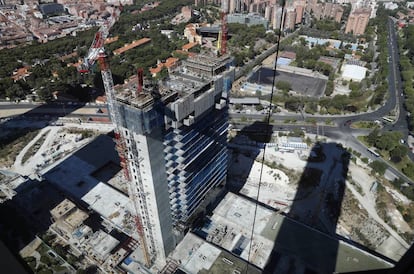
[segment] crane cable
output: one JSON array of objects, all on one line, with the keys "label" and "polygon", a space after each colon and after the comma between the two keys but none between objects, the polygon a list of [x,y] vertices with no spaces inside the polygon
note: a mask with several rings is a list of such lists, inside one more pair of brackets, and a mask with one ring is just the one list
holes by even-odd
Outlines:
[{"label": "crane cable", "polygon": [[[275,57],[273,71],[272,84],[270,100],[269,108],[267,113],[265,126],[266,126],[265,132],[265,136],[268,136],[273,132],[269,130],[271,129],[270,121],[272,113],[273,103],[273,99],[275,87],[276,71],[280,45],[283,22],[283,17],[285,10],[285,0],[281,0],[281,5],[282,11],[280,17],[280,25],[278,37]],[[254,230],[256,221],[259,199],[260,189],[261,187],[263,170],[265,158],[266,147],[266,143],[264,143],[263,153],[261,161],[260,173],[259,178],[255,207],[253,218],[253,222],[251,231],[250,240],[246,265],[245,272],[247,274],[248,272],[248,267],[250,263],[249,261],[251,256],[253,244]]]}]

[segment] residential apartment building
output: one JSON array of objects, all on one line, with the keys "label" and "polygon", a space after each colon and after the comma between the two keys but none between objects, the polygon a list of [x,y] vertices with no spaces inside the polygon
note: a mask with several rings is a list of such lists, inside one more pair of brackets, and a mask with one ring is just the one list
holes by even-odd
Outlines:
[{"label": "residential apartment building", "polygon": [[346,33],[351,33],[351,32],[355,35],[360,35],[364,34],[366,27],[367,27],[371,12],[371,8],[363,8],[361,9],[356,9],[350,14],[346,25],[345,32]]},{"label": "residential apartment building", "polygon": [[297,18],[297,14],[295,8],[291,7],[290,7],[286,9],[286,12],[284,26],[284,30],[286,30],[293,31],[295,28],[295,26]]},{"label": "residential apartment building", "polygon": [[166,257],[173,249],[194,217],[210,200],[209,195],[214,189],[219,190],[226,178],[228,156],[226,146],[228,122],[227,94],[234,79],[234,69],[230,66],[232,59],[226,55],[221,57],[197,55],[183,61],[182,65],[170,73],[169,79],[155,87],[132,80],[122,86],[116,87],[114,102],[110,109],[111,117],[118,129],[118,149],[125,152],[125,164],[128,171],[130,194],[135,203],[139,221],[142,225],[145,240],[151,263],[162,267],[165,263]]},{"label": "residential apartment building", "polygon": [[335,22],[340,22],[344,11],[343,7],[339,4],[327,2],[325,3],[319,3],[316,1],[310,1],[309,4],[308,8],[312,13],[314,17],[318,20],[326,19],[331,18],[329,19],[334,19]]},{"label": "residential apartment building", "polygon": [[227,23],[235,23],[244,24],[248,26],[257,25],[263,25],[266,30],[268,29],[268,20],[258,14],[253,13],[246,14],[235,13],[227,15]]}]

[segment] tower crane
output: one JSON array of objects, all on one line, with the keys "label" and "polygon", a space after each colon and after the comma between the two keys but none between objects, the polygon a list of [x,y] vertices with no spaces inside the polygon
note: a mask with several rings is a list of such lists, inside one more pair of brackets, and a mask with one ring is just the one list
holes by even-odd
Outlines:
[{"label": "tower crane", "polygon": [[[93,41],[87,55],[84,59],[84,63],[78,68],[79,72],[88,72],[91,66],[97,61],[98,61],[100,68],[105,92],[107,99],[109,111],[111,119],[115,126],[115,138],[116,146],[120,159],[120,163],[123,168],[125,177],[127,181],[130,181],[130,174],[126,156],[127,151],[124,138],[120,129],[121,119],[120,115],[115,109],[115,93],[112,73],[106,60],[106,56],[104,48],[104,41],[108,35],[109,29],[115,22],[116,17],[112,17],[111,21],[101,27],[96,33]],[[138,199],[139,193],[130,187],[129,195],[133,203],[135,212],[134,221],[136,226],[136,230],[138,234],[138,239],[143,251],[145,264],[148,268],[151,264],[151,258],[144,232],[144,229],[142,223],[142,219],[139,213],[139,207],[140,205]]]},{"label": "tower crane", "polygon": [[[109,111],[112,120],[115,125],[115,138],[116,146],[120,159],[120,163],[124,171],[124,174],[127,181],[130,181],[130,176],[129,167],[126,159],[126,154],[127,150],[125,145],[125,141],[119,127],[121,123],[120,114],[116,111],[114,107],[115,97],[115,93],[113,80],[111,71],[107,62],[106,61],[106,56],[103,47],[98,50],[98,60],[101,71],[102,78],[107,99]],[[150,266],[151,262],[151,259],[149,254],[148,247],[145,237],[144,230],[142,223],[142,219],[139,213],[139,207],[140,205],[138,201],[139,194],[135,190],[130,187],[129,190],[129,196],[133,202],[135,213],[134,219],[139,238],[139,241],[143,251],[145,263],[146,266]]]},{"label": "tower crane", "polygon": [[228,33],[227,24],[227,16],[226,12],[222,11],[220,14],[221,18],[221,26],[218,37],[217,49],[219,54],[222,55],[226,54],[227,50],[227,31]]},{"label": "tower crane", "polygon": [[115,9],[111,16],[105,22],[99,29],[95,34],[94,40],[93,40],[91,45],[88,51],[88,53],[84,58],[82,63],[78,67],[78,71],[81,73],[88,73],[93,65],[97,59],[100,49],[103,48],[105,41],[109,34],[109,31],[118,19],[122,9],[121,5],[119,9]]}]

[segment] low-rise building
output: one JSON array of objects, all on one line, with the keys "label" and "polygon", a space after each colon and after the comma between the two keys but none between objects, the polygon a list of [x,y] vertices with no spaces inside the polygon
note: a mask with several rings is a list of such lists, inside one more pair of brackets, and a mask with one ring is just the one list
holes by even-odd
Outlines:
[{"label": "low-rise building", "polygon": [[89,216],[87,213],[79,209],[74,203],[67,199],[63,200],[63,201],[50,211],[52,218],[53,224],[51,225],[51,229],[58,234],[67,240],[72,239],[72,235],[76,229],[80,227],[83,223]]},{"label": "low-rise building", "polygon": [[197,33],[197,30],[200,26],[197,24],[192,24],[194,23],[186,25],[186,26],[184,30],[184,35],[190,43],[196,43],[201,44],[202,42],[202,36]]},{"label": "low-rise building", "polygon": [[152,77],[156,77],[157,75],[164,67],[169,70],[172,69],[176,68],[178,65],[179,58],[170,57],[166,59],[165,62],[158,62],[157,66],[154,68],[150,68],[149,70],[152,76]]},{"label": "low-rise building", "polygon": [[359,82],[363,80],[366,76],[367,68],[361,66],[349,64],[346,64],[342,66],[342,79],[349,81],[354,81]]},{"label": "low-rise building", "polygon": [[129,44],[125,44],[124,46],[113,51],[114,55],[119,55],[133,48],[149,43],[152,40],[149,38],[141,38],[141,39],[133,41],[133,42]]},{"label": "low-rise building", "polygon": [[303,142],[302,138],[298,137],[290,137],[282,136],[278,138],[278,148],[281,150],[289,150],[304,149],[308,149],[308,145],[307,144]]}]

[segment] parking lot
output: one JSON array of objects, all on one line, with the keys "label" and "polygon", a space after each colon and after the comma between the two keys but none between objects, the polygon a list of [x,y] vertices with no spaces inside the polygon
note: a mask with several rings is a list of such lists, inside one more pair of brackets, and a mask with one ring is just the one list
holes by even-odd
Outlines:
[{"label": "parking lot", "polygon": [[[312,97],[321,97],[324,93],[326,85],[326,80],[318,78],[295,73],[286,72],[282,71],[276,71],[276,79],[275,84],[279,81],[283,81],[291,83],[291,89],[295,92],[300,94],[300,95]],[[259,68],[252,76],[248,78],[247,82],[256,83],[262,85],[271,85],[273,76],[273,70],[269,68]]]}]

